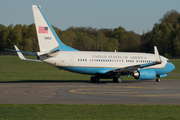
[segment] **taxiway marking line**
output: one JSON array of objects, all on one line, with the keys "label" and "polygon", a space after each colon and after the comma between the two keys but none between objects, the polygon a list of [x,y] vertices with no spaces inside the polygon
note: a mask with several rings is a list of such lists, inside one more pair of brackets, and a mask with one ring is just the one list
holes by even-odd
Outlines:
[{"label": "taxiway marking line", "polygon": [[161,97],[174,96],[180,96],[180,94],[160,94],[156,95],[136,95],[134,96],[141,97]]}]

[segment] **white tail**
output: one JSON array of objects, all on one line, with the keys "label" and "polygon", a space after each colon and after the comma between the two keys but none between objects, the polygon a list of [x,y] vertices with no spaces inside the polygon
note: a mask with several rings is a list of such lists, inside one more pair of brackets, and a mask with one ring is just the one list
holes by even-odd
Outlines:
[{"label": "white tail", "polygon": [[67,51],[77,51],[77,50],[68,46],[67,46],[61,42],[61,41],[50,24],[43,13],[40,7],[41,6],[36,5],[32,5],[33,12],[36,28],[40,50],[40,52],[50,52],[58,50]]}]

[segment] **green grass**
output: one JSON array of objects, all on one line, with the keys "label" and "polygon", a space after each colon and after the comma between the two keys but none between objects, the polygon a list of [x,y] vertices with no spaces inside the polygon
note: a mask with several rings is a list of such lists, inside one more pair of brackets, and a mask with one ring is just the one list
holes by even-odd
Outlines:
[{"label": "green grass", "polygon": [[[0,82],[23,82],[30,81],[28,82],[35,81],[89,81],[91,76],[90,75],[86,75],[74,73],[62,70],[60,70],[45,63],[34,62],[28,61],[24,61],[19,59],[18,56],[0,56]],[[171,59],[173,60],[169,60],[176,66],[176,69],[170,73],[180,74],[180,60],[178,59]],[[167,76],[169,77],[165,77],[164,79],[180,79],[180,76]],[[129,77],[123,76],[122,79],[125,80],[134,80],[134,78],[133,77]],[[36,58],[33,56],[29,56],[29,58]]]},{"label": "green grass", "polygon": [[[45,63],[34,62],[28,61],[24,61],[19,59],[18,56],[0,56],[0,82],[4,82],[23,81],[57,81],[76,80],[89,80],[90,78],[90,76],[89,75],[85,75],[68,72],[68,71],[61,70],[57,69],[59,68],[53,67]],[[31,56],[30,58],[36,58]]]},{"label": "green grass", "polygon": [[121,120],[119,119],[128,120],[172,120],[170,119],[176,120],[180,119],[180,106],[171,105],[167,106],[163,105],[115,105],[69,105],[49,104],[28,104],[22,105],[10,104],[6,105],[2,104],[1,106],[0,104],[0,118],[1,120],[5,119],[22,120],[34,120],[38,119],[45,120],[52,120],[56,119],[61,120],[61,119],[76,120],[82,119],[87,120]]}]

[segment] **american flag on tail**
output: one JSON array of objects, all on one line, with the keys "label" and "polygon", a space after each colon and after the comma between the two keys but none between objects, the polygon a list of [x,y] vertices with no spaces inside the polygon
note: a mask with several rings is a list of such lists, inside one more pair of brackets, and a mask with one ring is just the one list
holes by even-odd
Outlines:
[{"label": "american flag on tail", "polygon": [[39,33],[48,33],[48,27],[39,26],[38,34]]}]

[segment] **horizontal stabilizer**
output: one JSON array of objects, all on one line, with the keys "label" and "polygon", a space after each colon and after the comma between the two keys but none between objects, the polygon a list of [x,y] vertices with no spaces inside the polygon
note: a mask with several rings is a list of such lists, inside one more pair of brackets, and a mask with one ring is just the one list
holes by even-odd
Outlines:
[{"label": "horizontal stabilizer", "polygon": [[36,53],[32,52],[23,51],[10,49],[3,49],[6,50],[15,52],[19,52],[27,54],[36,55],[38,55]]},{"label": "horizontal stabilizer", "polygon": [[43,61],[33,59],[29,59],[25,58],[23,54],[21,52],[15,44],[14,46],[18,55],[21,60],[34,61],[38,62],[42,62]]}]

